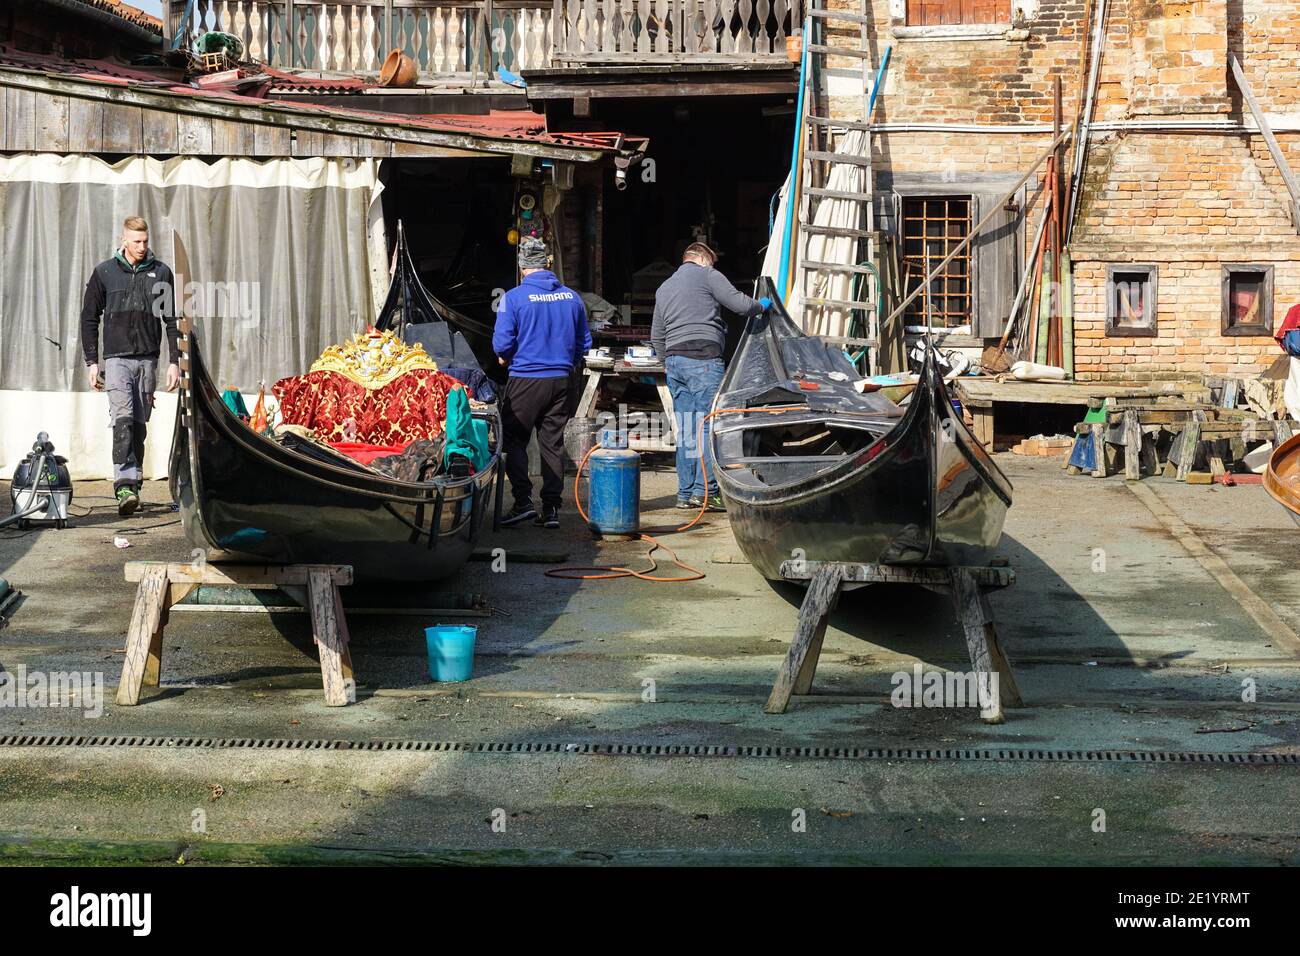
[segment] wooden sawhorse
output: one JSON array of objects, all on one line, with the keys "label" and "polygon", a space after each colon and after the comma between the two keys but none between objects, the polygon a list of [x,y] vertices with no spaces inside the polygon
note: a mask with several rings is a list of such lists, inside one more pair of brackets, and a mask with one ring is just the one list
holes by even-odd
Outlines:
[{"label": "wooden sawhorse", "polygon": [[318,645],[326,705],[341,706],[355,702],[355,683],[348,644],[349,636],[338,587],[352,584],[353,568],[346,565],[272,565],[146,562],[127,562],[125,580],[139,583],[126,643],[126,655],[115,701],[122,706],[137,705],[142,685],[159,685],[164,633],[171,607],[200,585],[269,589],[284,585],[307,586],[314,639]]},{"label": "wooden sawhorse", "polygon": [[785,561],[781,567],[782,578],[791,581],[809,581],[792,643],[764,709],[767,714],[785,713],[791,694],[808,695],[818,662],[830,613],[835,609],[840,592],[875,583],[905,583],[919,585],[936,592],[949,594],[964,632],[974,674],[998,673],[998,694],[981,713],[981,719],[992,724],[1003,722],[1003,708],[1024,706],[1009,663],[997,637],[986,591],[1011,585],[1016,577],[1009,567],[934,567],[804,561]]}]

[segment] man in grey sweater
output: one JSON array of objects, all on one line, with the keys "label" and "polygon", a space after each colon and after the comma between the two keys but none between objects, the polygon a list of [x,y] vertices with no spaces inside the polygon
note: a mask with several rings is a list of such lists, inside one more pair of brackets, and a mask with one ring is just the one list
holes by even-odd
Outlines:
[{"label": "man in grey sweater", "polygon": [[[713,266],[717,257],[707,245],[696,242],[686,248],[680,268],[657,289],[650,341],[657,354],[663,358],[677,422],[676,467],[678,478],[677,508],[699,508],[707,501],[708,510],[723,510],[716,481],[710,472],[707,486],[696,443],[702,422],[708,414],[722,380],[726,326],[722,309],[743,316],[756,315],[772,305],[769,299],[754,300],[735,289]],[[703,449],[708,448],[708,429],[705,423]]]}]

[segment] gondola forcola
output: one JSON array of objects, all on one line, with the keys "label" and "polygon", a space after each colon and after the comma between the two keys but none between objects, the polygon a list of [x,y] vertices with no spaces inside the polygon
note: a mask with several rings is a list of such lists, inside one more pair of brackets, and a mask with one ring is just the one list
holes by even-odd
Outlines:
[{"label": "gondola forcola", "polygon": [[777,302],[768,312],[750,319],[720,388],[711,424],[712,465],[739,546],[760,574],[781,581],[780,566],[786,560],[938,565],[983,564],[999,542],[1013,486],[955,412],[930,348],[916,387],[905,408],[874,392],[858,393],[852,382],[861,377],[837,349],[803,333],[787,315],[767,278],[758,291]]},{"label": "gondola forcola", "polygon": [[[182,319],[183,378],[171,456],[171,486],[187,537],[196,547],[274,563],[326,563],[351,565],[358,581],[431,581],[453,574],[468,561],[486,512],[500,507],[499,452],[500,421],[496,406],[475,409],[472,416],[488,424],[490,454],[486,463],[472,474],[460,475],[442,470],[430,480],[416,482],[390,477],[323,449],[321,455],[305,453],[309,446],[289,447],[253,430],[227,408],[205,368],[194,328]],[[411,308],[423,292],[413,272],[397,271],[382,320],[391,325],[394,310]],[[457,336],[445,328],[440,339],[454,352]],[[461,367],[474,364],[467,354],[454,355]],[[449,359],[430,350],[440,365]]]}]

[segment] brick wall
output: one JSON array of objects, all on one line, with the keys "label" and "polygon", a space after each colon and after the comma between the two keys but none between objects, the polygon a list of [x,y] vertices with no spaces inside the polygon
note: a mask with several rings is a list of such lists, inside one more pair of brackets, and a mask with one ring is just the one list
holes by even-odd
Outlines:
[{"label": "brick wall", "polygon": [[[1274,265],[1274,328],[1300,296],[1300,238],[1289,220],[1286,186],[1262,139],[1257,134],[1130,130],[1094,132],[1074,243],[1076,372],[1081,380],[1182,377],[1266,368],[1280,353],[1270,337],[1222,336],[1222,267],[1234,263],[1268,263]],[[1300,173],[1300,4],[1293,0],[1110,0],[1094,121],[1242,123],[1242,98],[1230,77],[1229,55],[1237,56],[1291,163]],[[871,35],[877,50],[893,43],[890,78],[874,118],[877,122],[1022,125],[1050,123],[1053,73],[1063,77],[1065,117],[1075,117],[1087,63],[1081,63],[1084,0],[1015,0],[1011,26],[976,39],[937,39],[904,29],[905,0],[874,0]],[[953,176],[1024,171],[1049,140],[1040,130],[996,132],[890,131],[874,137],[877,171],[949,173]],[[1105,275],[1109,263],[1149,263],[1158,267],[1156,338],[1126,338],[1105,336]],[[862,101],[845,95],[832,101],[833,114],[856,119]],[[857,1],[832,0],[832,6],[856,12]],[[1025,238],[1030,238],[1038,210],[1033,210]]]}]

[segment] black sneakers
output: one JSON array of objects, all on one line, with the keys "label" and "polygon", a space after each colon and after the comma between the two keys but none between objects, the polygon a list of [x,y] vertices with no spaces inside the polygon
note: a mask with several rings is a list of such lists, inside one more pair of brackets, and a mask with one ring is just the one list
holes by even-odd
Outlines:
[{"label": "black sneakers", "polygon": [[537,515],[537,513],[529,499],[522,501],[516,501],[510,511],[502,517],[501,522],[502,527],[511,527],[519,524]]},{"label": "black sneakers", "polygon": [[[708,512],[725,512],[725,505],[720,495],[713,495],[708,499],[708,503],[705,510]],[[692,497],[689,502],[689,506],[693,509],[699,509],[704,503],[700,497]]]},{"label": "black sneakers", "polygon": [[549,529],[555,529],[559,528],[559,510],[558,506],[550,505],[544,505],[542,514],[537,516],[535,523]]}]

